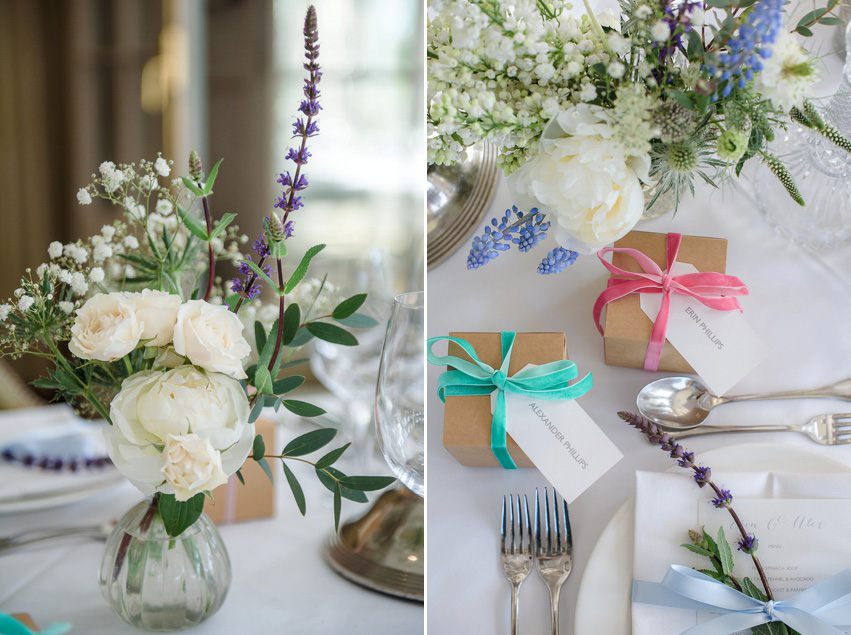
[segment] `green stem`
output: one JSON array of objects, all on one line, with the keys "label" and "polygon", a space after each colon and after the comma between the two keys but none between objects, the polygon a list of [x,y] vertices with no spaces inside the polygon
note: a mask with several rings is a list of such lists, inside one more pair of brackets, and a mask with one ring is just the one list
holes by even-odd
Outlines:
[{"label": "green stem", "polygon": [[48,333],[44,332],[43,340],[48,347],[54,354],[54,362],[63,366],[70,376],[74,378],[82,390],[82,395],[109,424],[112,424],[108,411],[106,408],[94,394],[86,384],[81,381],[77,375],[75,370],[68,362],[58,349],[54,341],[50,338]]}]

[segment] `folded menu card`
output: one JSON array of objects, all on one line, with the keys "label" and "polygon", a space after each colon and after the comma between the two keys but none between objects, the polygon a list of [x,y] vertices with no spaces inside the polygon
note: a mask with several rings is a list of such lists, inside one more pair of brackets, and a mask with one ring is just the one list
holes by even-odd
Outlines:
[{"label": "folded menu card", "polygon": [[[851,566],[851,541],[847,540],[847,527],[851,525],[851,473],[818,473],[799,474],[764,473],[726,473],[715,482],[734,494],[734,507],[749,532],[754,532],[759,540],[758,554],[776,598],[780,600],[790,597]],[[660,583],[671,564],[710,569],[707,559],[692,553],[679,545],[689,542],[688,531],[704,528],[715,537],[722,526],[734,552],[734,574],[738,577],[749,577],[759,586],[759,578],[750,558],[736,549],[736,542],[740,536],[728,512],[711,506],[712,491],[707,487],[699,491],[688,472],[677,473],[637,472],[633,578]],[[632,603],[632,635],[677,635],[688,628],[718,615],[688,610]]]}]

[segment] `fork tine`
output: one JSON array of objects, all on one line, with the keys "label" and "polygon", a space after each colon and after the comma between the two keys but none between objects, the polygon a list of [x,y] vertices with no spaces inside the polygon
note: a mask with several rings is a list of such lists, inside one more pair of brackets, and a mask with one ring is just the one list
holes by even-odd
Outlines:
[{"label": "fork tine", "polygon": [[524,509],[525,513],[526,533],[526,543],[525,547],[526,553],[532,553],[532,527],[530,519],[529,511],[528,502],[526,495],[524,493]]},{"label": "fork tine", "polygon": [[554,544],[552,526],[552,520],[550,510],[549,497],[547,489],[545,486],[545,493],[544,497],[545,501],[545,515],[546,523],[547,543],[546,554],[552,556]]},{"label": "fork tine", "polygon": [[513,495],[509,495],[509,505],[510,527],[510,552],[512,555],[516,554],[516,543],[515,528],[516,524],[515,519],[513,502],[514,504],[514,499]]},{"label": "fork tine", "polygon": [[541,515],[539,495],[539,491],[536,487],[535,498],[535,537],[536,551],[541,552],[543,549],[543,545],[541,535]]},{"label": "fork tine", "polygon": [[524,548],[524,521],[522,513],[521,503],[521,499],[519,493],[516,498],[517,502],[517,510],[518,532],[518,544],[517,548],[519,553],[521,554],[525,553]]},{"label": "fork tine", "polygon": [[502,516],[501,529],[501,545],[502,553],[505,554],[506,552],[506,504],[507,506],[506,499],[504,495],[503,500]]},{"label": "fork tine", "polygon": [[559,517],[558,495],[555,489],[553,489],[553,505],[555,533],[554,544],[553,546],[556,553],[561,553],[563,550],[563,544],[561,528],[561,523]]},{"label": "fork tine", "polygon": [[564,527],[565,525],[565,536],[566,552],[572,555],[572,550],[573,546],[572,539],[572,534],[569,516],[568,507],[567,501],[563,499]]}]

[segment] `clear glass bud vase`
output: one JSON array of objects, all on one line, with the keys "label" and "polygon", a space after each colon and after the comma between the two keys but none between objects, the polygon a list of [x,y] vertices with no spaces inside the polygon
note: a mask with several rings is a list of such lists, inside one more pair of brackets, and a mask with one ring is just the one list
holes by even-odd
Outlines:
[{"label": "clear glass bud vase", "polygon": [[199,624],[215,613],[223,603],[231,584],[231,563],[221,537],[214,524],[205,514],[176,538],[170,538],[165,530],[154,499],[147,499],[131,509],[118,523],[107,542],[99,574],[99,582],[106,603],[117,615],[130,624],[147,631],[166,632],[181,630]]}]

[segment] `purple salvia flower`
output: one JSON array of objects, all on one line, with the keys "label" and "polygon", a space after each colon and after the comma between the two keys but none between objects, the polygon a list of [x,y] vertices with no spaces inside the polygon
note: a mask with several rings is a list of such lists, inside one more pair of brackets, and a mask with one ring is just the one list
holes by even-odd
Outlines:
[{"label": "purple salvia flower", "polygon": [[253,242],[252,248],[257,254],[260,259],[262,259],[269,255],[270,251],[269,247],[266,243],[264,238],[262,234],[259,234],[257,240]]},{"label": "purple salvia flower", "polygon": [[284,233],[286,238],[290,238],[294,233],[294,221],[290,220],[285,223],[284,228]]},{"label": "purple salvia flower", "polygon": [[728,508],[732,505],[733,497],[730,491],[725,489],[721,489],[720,494],[713,498],[711,502],[717,508]]},{"label": "purple salvia flower", "polygon": [[744,538],[738,541],[738,550],[749,555],[753,555],[757,551],[759,542],[754,534],[747,534]]},{"label": "purple salvia flower", "polygon": [[702,488],[711,480],[711,468],[702,466],[700,467],[694,467],[694,479],[698,486]]},{"label": "purple salvia flower", "polygon": [[237,293],[242,292],[243,288],[243,284],[241,278],[233,278],[231,282],[231,290]]},{"label": "purple salvia flower", "polygon": [[[319,102],[320,92],[318,87],[322,74],[318,63],[319,51],[317,21],[315,7],[310,6],[307,11],[303,28],[305,57],[304,67],[308,74],[303,87],[304,100],[300,104],[298,110],[306,116],[297,118],[293,125],[293,136],[302,140],[300,146],[289,149],[285,159],[296,163],[296,170],[292,177],[288,172],[282,174],[278,182],[283,186],[283,193],[275,202],[275,207],[283,210],[283,223],[288,223],[288,214],[304,206],[300,197],[295,196],[295,192],[305,190],[308,185],[307,177],[301,173],[301,167],[307,163],[311,155],[307,148],[307,140],[319,132],[318,124],[314,119],[322,108]],[[289,236],[293,232],[290,225]]]}]

